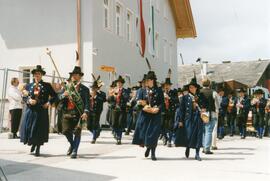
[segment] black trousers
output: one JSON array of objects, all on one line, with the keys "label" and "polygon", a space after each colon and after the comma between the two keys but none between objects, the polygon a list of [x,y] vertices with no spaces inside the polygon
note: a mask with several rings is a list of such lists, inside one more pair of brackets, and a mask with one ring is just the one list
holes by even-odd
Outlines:
[{"label": "black trousers", "polygon": [[100,117],[101,113],[95,113],[91,112],[89,115],[89,117],[87,123],[87,129],[90,131],[95,130],[99,130],[100,128]]},{"label": "black trousers", "polygon": [[22,109],[13,109],[9,111],[11,116],[11,132],[15,134],[18,132],[19,127],[22,113]]},{"label": "black trousers", "polygon": [[57,129],[58,133],[62,133],[63,132],[62,125],[63,115],[63,111],[60,109],[58,109],[57,112]]},{"label": "black trousers", "polygon": [[225,123],[225,116],[219,115],[218,116],[218,129],[220,127],[224,127]]},{"label": "black trousers", "polygon": [[265,123],[265,113],[261,113],[260,112],[256,113],[253,113],[253,125],[255,128],[264,127]]}]

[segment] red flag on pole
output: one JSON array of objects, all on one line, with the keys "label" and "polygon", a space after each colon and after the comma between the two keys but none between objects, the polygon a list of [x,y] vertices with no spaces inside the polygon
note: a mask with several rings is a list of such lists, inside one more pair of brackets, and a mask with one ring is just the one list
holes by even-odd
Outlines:
[{"label": "red flag on pole", "polygon": [[145,51],[145,37],[146,39],[145,26],[143,16],[143,11],[142,0],[140,0],[140,27],[141,43],[141,53],[142,57],[144,57]]}]

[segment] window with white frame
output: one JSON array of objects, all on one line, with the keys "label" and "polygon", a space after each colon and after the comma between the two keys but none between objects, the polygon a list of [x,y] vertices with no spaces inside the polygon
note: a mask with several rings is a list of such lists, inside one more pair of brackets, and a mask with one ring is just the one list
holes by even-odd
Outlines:
[{"label": "window with white frame", "polygon": [[117,3],[116,6],[116,34],[119,36],[123,35],[122,34],[122,9],[121,5]]},{"label": "window with white frame", "polygon": [[20,67],[19,69],[22,73],[20,75],[20,80],[23,82],[21,83],[25,83],[27,84],[31,82],[31,77],[32,79],[31,72],[35,67],[30,66],[28,67]]},{"label": "window with white frame", "polygon": [[111,0],[104,0],[104,28],[109,29],[110,29],[110,6]]},{"label": "window with white frame", "polygon": [[132,40],[132,29],[133,31],[132,22],[132,13],[129,11],[127,11],[126,24],[126,33],[127,39],[130,43]]}]

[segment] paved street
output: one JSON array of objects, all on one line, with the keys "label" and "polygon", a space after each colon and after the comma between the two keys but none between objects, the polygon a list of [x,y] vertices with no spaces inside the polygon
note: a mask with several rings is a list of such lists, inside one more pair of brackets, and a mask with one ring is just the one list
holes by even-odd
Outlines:
[{"label": "paved street", "polygon": [[82,181],[86,180],[93,181],[141,181],[145,180],[150,181],[161,181],[165,180],[169,181],[180,180],[235,180],[239,181],[244,180],[270,180],[270,139],[266,138],[261,140],[249,137],[245,140],[242,140],[238,137],[231,138],[227,137],[222,141],[218,142],[219,150],[215,151],[215,155],[202,155],[203,162],[198,162],[193,159],[194,151],[191,152],[191,159],[184,158],[184,148],[169,148],[159,145],[157,152],[158,161],[154,162],[143,157],[144,150],[136,146],[130,144],[132,136],[125,136],[121,146],[116,145],[109,131],[103,131],[101,137],[95,145],[90,144],[90,137],[88,132],[84,132],[81,145],[79,151],[79,158],[73,161],[65,155],[68,145],[65,139],[62,135],[51,134],[49,143],[41,148],[41,157],[35,157],[29,154],[30,147],[24,146],[17,140],[7,139],[6,133],[0,135],[0,165],[7,177],[9,181],[30,181],[49,180]]}]

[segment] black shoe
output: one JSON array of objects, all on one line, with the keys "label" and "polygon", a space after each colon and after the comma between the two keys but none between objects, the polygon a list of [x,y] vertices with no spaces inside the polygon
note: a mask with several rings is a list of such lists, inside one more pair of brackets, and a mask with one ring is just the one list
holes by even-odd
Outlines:
[{"label": "black shoe", "polygon": [[91,142],[91,144],[95,144],[96,142],[96,140],[94,138]]},{"label": "black shoe", "polygon": [[241,139],[245,139],[245,136],[241,136]]},{"label": "black shoe", "polygon": [[155,155],[156,147],[152,147],[154,148],[151,148],[151,157],[152,161],[156,161],[157,160]]},{"label": "black shoe", "polygon": [[215,146],[211,146],[213,147],[210,149],[214,150],[218,150],[219,149]]},{"label": "black shoe", "polygon": [[190,150],[189,148],[186,148],[185,154],[186,158],[189,158]]},{"label": "black shoe", "polygon": [[233,137],[235,135],[231,134],[230,133],[230,137]]},{"label": "black shoe", "polygon": [[196,155],[195,158],[195,160],[202,161],[202,160],[199,155]]},{"label": "black shoe", "polygon": [[13,135],[13,139],[19,139],[20,137],[16,135],[18,134],[14,133]]},{"label": "black shoe", "polygon": [[35,154],[36,157],[39,157],[40,156],[40,152],[38,151],[36,151]]},{"label": "black shoe", "polygon": [[35,153],[35,156],[38,157],[40,156],[40,146],[37,146]]},{"label": "black shoe", "polygon": [[126,130],[125,135],[129,135],[129,131],[127,131]]},{"label": "black shoe", "polygon": [[208,154],[214,154],[214,153],[210,151],[206,151],[203,153]]},{"label": "black shoe", "polygon": [[68,157],[70,155],[71,155],[73,149],[72,146],[70,146],[67,152]]},{"label": "black shoe", "polygon": [[152,161],[156,161],[157,159],[155,155],[151,155],[151,157]]},{"label": "black shoe", "polygon": [[169,142],[167,146],[169,147],[172,147],[172,144],[170,143]]},{"label": "black shoe", "polygon": [[148,157],[150,152],[150,148],[147,148],[145,152],[145,157],[147,158]]},{"label": "black shoe", "polygon": [[77,152],[73,151],[71,154],[70,158],[72,159],[76,159],[77,157]]},{"label": "black shoe", "polygon": [[32,145],[30,151],[31,153],[35,151],[36,147],[36,145]]},{"label": "black shoe", "polygon": [[117,140],[116,146],[117,145],[121,145],[121,140]]}]

